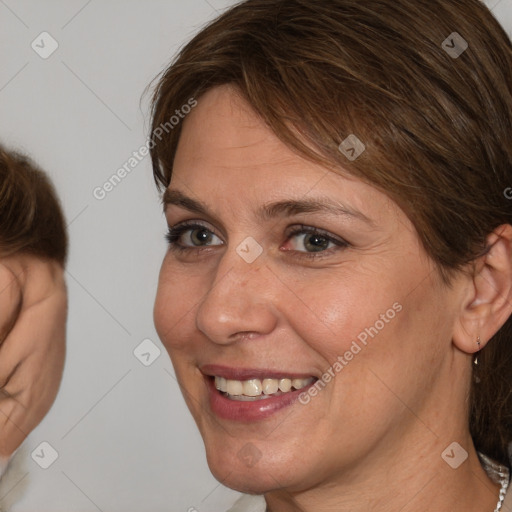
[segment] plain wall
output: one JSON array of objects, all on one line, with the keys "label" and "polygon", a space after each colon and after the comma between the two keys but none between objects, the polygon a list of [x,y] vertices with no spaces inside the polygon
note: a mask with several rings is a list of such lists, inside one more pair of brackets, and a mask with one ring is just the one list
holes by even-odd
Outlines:
[{"label": "plain wall", "polygon": [[[67,277],[69,292],[68,349],[64,380],[52,410],[17,453],[12,472],[3,480],[0,506],[15,502],[13,512],[172,512],[179,511],[220,512],[228,508],[238,494],[222,487],[209,473],[200,436],[180,394],[168,356],[158,340],[151,317],[160,264],[165,251],[165,222],[152,178],[149,157],[142,160],[103,200],[94,197],[93,191],[107,181],[146,141],[149,123],[147,98],[140,102],[145,87],[172,58],[180,45],[233,0],[7,0],[0,2],[0,140],[8,146],[28,152],[51,176],[61,197],[69,225],[71,248]],[[30,47],[33,40],[46,30],[60,45],[52,55],[44,60]],[[144,339],[150,339],[162,352],[150,366],[144,366],[132,353]],[[40,468],[29,455],[46,441],[58,452],[58,457],[48,469]],[[512,28],[512,0],[486,1],[510,33]]]}]

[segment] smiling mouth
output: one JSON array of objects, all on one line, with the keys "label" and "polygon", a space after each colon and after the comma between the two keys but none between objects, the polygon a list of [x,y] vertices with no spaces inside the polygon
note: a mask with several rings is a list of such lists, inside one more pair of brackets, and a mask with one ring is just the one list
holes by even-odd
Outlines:
[{"label": "smiling mouth", "polygon": [[279,396],[308,387],[317,379],[314,377],[289,379],[285,378],[278,379],[274,378],[270,378],[243,380],[233,380],[218,376],[213,377],[215,387],[223,396],[231,400],[238,401],[257,401]]}]

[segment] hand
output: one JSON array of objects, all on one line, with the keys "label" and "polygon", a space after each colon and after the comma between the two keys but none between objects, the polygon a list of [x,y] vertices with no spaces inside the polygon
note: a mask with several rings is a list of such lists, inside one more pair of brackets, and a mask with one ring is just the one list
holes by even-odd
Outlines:
[{"label": "hand", "polygon": [[0,458],[8,458],[19,446],[27,436],[40,422],[53,404],[59,388],[64,367],[67,308],[67,294],[63,269],[58,263],[28,255],[17,255],[0,259]]}]

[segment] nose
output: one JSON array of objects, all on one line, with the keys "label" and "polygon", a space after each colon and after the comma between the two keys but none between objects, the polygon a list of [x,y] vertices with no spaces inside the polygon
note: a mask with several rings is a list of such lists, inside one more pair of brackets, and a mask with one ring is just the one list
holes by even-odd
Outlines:
[{"label": "nose", "polygon": [[198,307],[196,315],[196,325],[212,342],[219,344],[230,344],[248,335],[263,335],[272,332],[277,323],[277,318],[272,295],[272,275],[263,262],[263,257],[250,264],[243,260],[234,249],[229,249],[223,256],[216,269],[216,275],[207,293]]}]

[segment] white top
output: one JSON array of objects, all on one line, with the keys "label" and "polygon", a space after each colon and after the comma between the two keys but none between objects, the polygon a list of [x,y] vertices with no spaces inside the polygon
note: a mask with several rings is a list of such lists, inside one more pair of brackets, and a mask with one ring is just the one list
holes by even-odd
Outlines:
[{"label": "white top", "polygon": [[[242,495],[230,509],[225,512],[266,512],[266,504],[264,498],[260,496]],[[500,512],[512,512],[512,484],[510,484]],[[482,461],[483,467],[489,475],[492,479],[492,471],[490,467],[486,466],[485,462]]]}]

